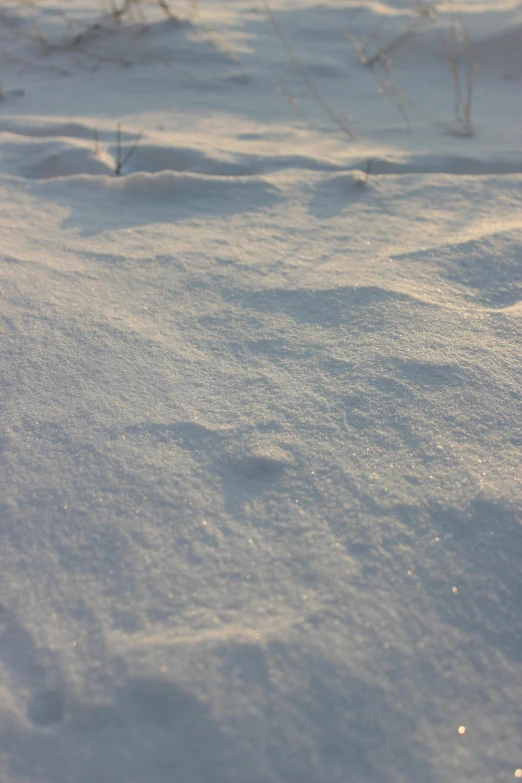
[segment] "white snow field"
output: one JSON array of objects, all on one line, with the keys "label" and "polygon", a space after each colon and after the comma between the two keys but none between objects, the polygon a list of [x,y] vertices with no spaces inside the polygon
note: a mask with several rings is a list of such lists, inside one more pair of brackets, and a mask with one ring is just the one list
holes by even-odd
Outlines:
[{"label": "white snow field", "polygon": [[171,1],[172,19],[158,3],[90,0],[3,0],[0,10],[0,425],[0,783],[489,783],[522,779],[522,4],[513,0],[472,0],[430,6],[405,0],[200,0],[199,4]]}]

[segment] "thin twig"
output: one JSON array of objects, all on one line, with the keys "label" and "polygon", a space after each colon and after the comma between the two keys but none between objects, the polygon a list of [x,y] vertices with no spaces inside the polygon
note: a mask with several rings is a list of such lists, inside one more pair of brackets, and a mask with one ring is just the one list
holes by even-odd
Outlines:
[{"label": "thin twig", "polygon": [[388,59],[392,52],[405,45],[425,23],[427,14],[424,13],[423,15],[415,19],[406,30],[401,33],[391,40],[387,45],[383,47],[371,57],[366,59],[365,65],[372,67],[380,61]]},{"label": "thin twig", "polygon": [[[409,26],[371,56],[366,55],[368,42],[362,43],[348,31],[346,35],[362,64],[370,67],[379,86],[389,97],[401,113],[409,128],[408,106],[425,118],[446,129],[456,131],[468,136],[474,135],[471,118],[473,89],[476,64],[467,28],[454,7],[454,0],[449,0],[451,11],[451,25],[450,41],[438,25],[434,7],[413,0],[418,16]],[[456,127],[450,123],[438,120],[402,92],[393,81],[390,72],[391,61],[390,54],[406,44],[409,39],[418,32],[427,21],[433,24],[443,50],[445,60],[449,68],[453,83],[454,113]],[[460,60],[463,43],[467,64],[467,72],[465,88],[461,82]]]},{"label": "thin twig", "polygon": [[272,13],[269,0],[265,0],[265,8],[269,19],[273,27],[288,55],[291,61],[296,68],[312,96],[334,122],[351,141],[357,140],[356,134],[332,108],[324,99],[318,91],[295,54],[289,42],[280,26]]},{"label": "thin twig", "polygon": [[367,185],[370,177],[373,162],[373,158],[368,158],[366,163],[366,167],[364,172],[362,176],[357,180],[357,184],[361,186]]},{"label": "thin twig", "polygon": [[94,128],[93,132],[94,142],[94,153],[96,157],[100,157],[101,151],[99,136],[98,129]]},{"label": "thin twig", "polygon": [[122,173],[123,166],[127,163],[135,151],[143,135],[143,130],[140,131],[135,138],[133,143],[124,156],[122,153],[121,134],[121,124],[119,122],[116,129],[116,159],[114,172],[115,176],[120,176]]},{"label": "thin twig", "polygon": [[[473,127],[471,118],[474,81],[476,66],[476,60],[468,31],[454,5],[454,0],[450,0],[451,25],[450,42],[441,30],[437,27],[437,33],[442,46],[451,75],[454,89],[454,113],[457,127],[464,135],[473,136]],[[463,49],[466,61],[466,81],[464,89],[461,83],[461,73],[460,60]]]}]

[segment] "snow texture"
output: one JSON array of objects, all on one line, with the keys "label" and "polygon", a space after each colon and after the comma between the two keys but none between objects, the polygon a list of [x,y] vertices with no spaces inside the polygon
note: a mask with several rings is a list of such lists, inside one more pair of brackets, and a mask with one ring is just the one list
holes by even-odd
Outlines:
[{"label": "snow texture", "polygon": [[8,0],[0,11],[0,782],[5,783],[485,783],[522,778],[522,364],[520,346],[522,319],[522,7],[514,0],[479,0],[429,7],[404,0],[228,0],[172,5],[173,19],[145,0],[115,21],[97,0],[43,0],[35,5]]}]

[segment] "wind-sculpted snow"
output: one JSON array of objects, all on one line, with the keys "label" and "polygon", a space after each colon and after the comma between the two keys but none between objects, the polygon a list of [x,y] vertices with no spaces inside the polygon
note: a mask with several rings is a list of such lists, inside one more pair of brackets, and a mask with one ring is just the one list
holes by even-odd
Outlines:
[{"label": "wind-sculpted snow", "polygon": [[522,625],[522,413],[520,333],[522,310],[522,211],[517,2],[467,2],[426,9],[408,2],[228,2],[179,3],[171,20],[160,2],[129,4],[118,20],[96,2],[19,4],[13,0],[0,13],[0,782],[9,783],[492,783],[521,777]]}]

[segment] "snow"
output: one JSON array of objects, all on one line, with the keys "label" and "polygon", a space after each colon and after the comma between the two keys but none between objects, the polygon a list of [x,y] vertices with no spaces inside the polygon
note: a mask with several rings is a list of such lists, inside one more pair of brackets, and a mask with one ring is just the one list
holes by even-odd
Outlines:
[{"label": "snow", "polygon": [[[521,5],[513,0],[441,4],[431,19],[410,2],[204,0],[174,7],[181,20],[167,20],[155,3],[143,3],[117,24],[95,0],[44,0],[35,7],[9,0],[0,12],[0,283],[2,332],[0,370],[0,783],[488,783],[522,777],[522,616],[521,355],[522,284]],[[455,113],[455,66],[464,100],[468,78],[474,79],[469,129]],[[370,58],[415,23],[415,32],[372,69],[361,62],[359,43]],[[135,144],[118,177],[113,171]],[[349,140],[333,114],[358,138]],[[307,79],[332,113],[316,100]]]}]

